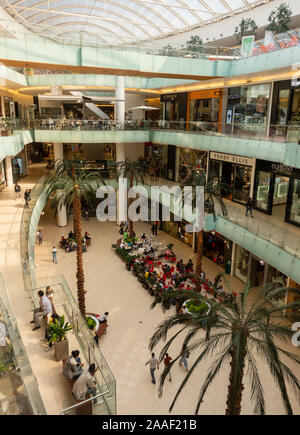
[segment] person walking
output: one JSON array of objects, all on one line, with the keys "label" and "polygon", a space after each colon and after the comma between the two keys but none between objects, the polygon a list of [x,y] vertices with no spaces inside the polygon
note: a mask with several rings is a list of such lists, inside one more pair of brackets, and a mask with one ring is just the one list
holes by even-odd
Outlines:
[{"label": "person walking", "polygon": [[[167,368],[169,366],[172,359],[169,355],[170,354],[166,353],[165,356],[164,360],[165,368]],[[170,370],[168,374],[169,376],[169,382],[173,381],[172,380],[171,376],[171,372]]]},{"label": "person walking", "polygon": [[252,214],[253,206],[253,201],[251,197],[250,196],[246,204],[246,216],[248,216],[248,211],[250,211],[250,214],[253,219],[253,212]]},{"label": "person walking", "polygon": [[50,302],[48,298],[41,289],[38,293],[39,299],[40,297],[39,308],[34,309],[33,316],[33,320],[29,323],[33,323],[36,325],[35,326],[32,330],[34,331],[40,328],[40,324],[39,321],[40,317],[42,317],[46,316],[51,313],[52,313],[52,307]]},{"label": "person walking", "polygon": [[23,207],[28,208],[28,204],[30,193],[29,189],[26,189],[25,193],[24,194],[25,206]]},{"label": "person walking", "polygon": [[155,227],[155,235],[157,235],[158,231],[158,226],[159,224],[157,220],[154,225]]},{"label": "person walking", "polygon": [[157,367],[157,369],[159,369],[159,365],[158,360],[155,356],[155,353],[153,353],[152,352],[151,357],[146,363],[145,366],[149,364],[150,368],[150,372],[153,384],[156,384],[156,381],[154,373]]},{"label": "person walking", "polygon": [[155,233],[155,224],[152,224],[151,229],[152,234],[154,237]]},{"label": "person walking", "polygon": [[37,232],[38,243],[39,245],[42,244],[43,237],[41,229],[40,228]]},{"label": "person walking", "polygon": [[187,358],[189,358],[189,351],[184,351],[182,348],[181,355],[182,355],[179,361],[179,365],[183,365],[186,371],[188,372],[188,362]]},{"label": "person walking", "polygon": [[57,264],[57,250],[55,246],[53,246],[52,251],[53,262],[56,264]]},{"label": "person walking", "polygon": [[21,189],[20,185],[16,182],[14,188],[15,193],[16,197],[15,200],[16,198],[16,202],[18,198],[19,200],[21,196]]}]

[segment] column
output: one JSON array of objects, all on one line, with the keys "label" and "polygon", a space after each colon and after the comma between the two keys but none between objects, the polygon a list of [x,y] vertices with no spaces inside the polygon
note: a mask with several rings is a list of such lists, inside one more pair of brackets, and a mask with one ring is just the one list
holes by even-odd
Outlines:
[{"label": "column", "polygon": [[232,250],[231,267],[230,275],[233,276],[234,276],[235,268],[236,259],[237,251],[237,244],[234,242],[233,241]]},{"label": "column", "polygon": [[125,77],[123,76],[117,76],[117,87],[115,93],[115,97],[120,101],[116,101],[115,110],[116,108],[116,120],[120,122],[124,122],[125,118]]},{"label": "column", "polygon": [[[116,110],[115,117],[116,121],[124,123],[125,119],[125,76],[117,76],[117,85],[115,93],[115,97],[119,99],[115,104],[115,112]],[[127,198],[123,198],[124,194],[121,196],[119,195],[119,191],[117,191],[117,223],[119,224],[122,219],[119,219],[119,216],[125,216],[127,213]],[[125,150],[125,143],[116,143],[116,163],[119,162],[124,161],[126,157]]]},{"label": "column", "polygon": [[[57,223],[59,227],[63,227],[67,226],[68,223],[67,218],[66,206],[64,205],[60,208],[58,208],[57,215]],[[54,143],[53,145],[54,151],[54,153],[55,169],[60,160],[63,160],[63,143]],[[58,193],[58,198],[59,196],[59,191]]]},{"label": "column", "polygon": [[5,110],[4,97],[2,94],[1,99],[1,107],[2,117],[6,118],[4,117],[6,117]]},{"label": "column", "polygon": [[6,180],[7,186],[12,186],[13,184],[13,178],[12,161],[12,157],[9,156],[5,158],[5,164],[6,176]]}]

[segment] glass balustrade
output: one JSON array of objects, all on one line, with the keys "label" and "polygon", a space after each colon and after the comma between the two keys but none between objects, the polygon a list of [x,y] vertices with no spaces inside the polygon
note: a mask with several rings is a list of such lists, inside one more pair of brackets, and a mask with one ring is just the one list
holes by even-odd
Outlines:
[{"label": "glass balustrade", "polygon": [[36,415],[38,414],[45,415],[46,413],[40,394],[37,383],[32,371],[31,366],[18,329],[16,320],[1,274],[0,277],[0,415]]},{"label": "glass balustrade", "polygon": [[122,130],[126,131],[131,130],[165,130],[212,136],[260,140],[283,143],[300,143],[300,125],[271,125],[267,126],[266,124],[242,122],[231,124],[226,124],[215,122],[207,122],[201,121],[189,122],[181,121],[145,120],[139,121],[133,120],[129,120],[122,122],[107,120],[89,120],[55,119],[49,118],[38,120],[22,120],[16,119],[12,121],[6,121],[7,127],[10,134],[24,129],[45,130],[88,131],[118,131]]},{"label": "glass balustrade", "polygon": [[21,252],[24,286],[33,308],[38,306],[38,298],[37,293],[39,289],[45,290],[47,285],[51,285],[55,292],[55,305],[58,313],[65,316],[66,320],[73,326],[73,330],[76,342],[76,348],[80,348],[82,354],[88,364],[94,363],[99,369],[96,373],[95,378],[97,389],[97,404],[92,403],[94,398],[88,399],[82,403],[74,403],[67,399],[65,408],[60,413],[66,415],[79,414],[84,411],[96,415],[105,415],[116,414],[116,382],[99,348],[94,340],[93,336],[79,310],[73,295],[68,285],[63,276],[49,277],[42,287],[37,287],[36,280],[34,262],[34,249],[36,237],[36,231],[40,216],[46,201],[44,189],[44,182],[47,176],[43,176],[38,182],[31,191],[31,198],[28,208],[24,208],[21,224]]}]

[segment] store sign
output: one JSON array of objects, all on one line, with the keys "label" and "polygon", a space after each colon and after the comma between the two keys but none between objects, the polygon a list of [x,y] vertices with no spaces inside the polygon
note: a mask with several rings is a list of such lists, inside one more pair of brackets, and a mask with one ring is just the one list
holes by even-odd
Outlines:
[{"label": "store sign", "polygon": [[256,35],[252,35],[248,36],[244,36],[242,39],[241,53],[242,57],[247,57],[252,55],[254,46],[255,36]]},{"label": "store sign", "polygon": [[275,163],[271,165],[273,172],[277,174],[288,175],[292,175],[293,173],[293,168],[282,164],[277,164]]},{"label": "store sign", "polygon": [[238,164],[248,166],[253,166],[254,164],[254,160],[255,159],[246,157],[220,153],[216,152],[212,152],[211,151],[210,156],[211,159],[223,161]]}]

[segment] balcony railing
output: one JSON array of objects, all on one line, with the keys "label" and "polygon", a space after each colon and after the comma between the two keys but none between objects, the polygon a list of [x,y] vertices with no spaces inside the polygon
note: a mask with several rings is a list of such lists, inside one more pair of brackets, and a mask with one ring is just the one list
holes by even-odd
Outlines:
[{"label": "balcony railing", "polygon": [[20,120],[16,119],[5,123],[10,134],[17,130],[27,129],[44,130],[94,131],[147,130],[164,130],[207,135],[211,136],[243,138],[279,142],[300,143],[300,125],[267,125],[264,123],[251,123],[246,121],[232,124],[224,124],[217,122],[212,122],[196,121],[196,122],[152,120],[134,121],[136,120],[121,122],[109,120],[72,120],[50,119],[32,120]]}]

